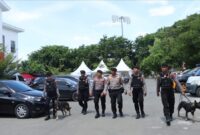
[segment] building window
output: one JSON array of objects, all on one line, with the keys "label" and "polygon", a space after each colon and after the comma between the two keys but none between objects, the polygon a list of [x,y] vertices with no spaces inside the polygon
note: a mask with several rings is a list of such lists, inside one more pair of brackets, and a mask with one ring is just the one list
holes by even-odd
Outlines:
[{"label": "building window", "polygon": [[16,46],[15,41],[11,41],[11,53],[15,53],[16,51]]},{"label": "building window", "polygon": [[3,34],[2,39],[2,49],[4,53],[5,51],[5,36]]}]

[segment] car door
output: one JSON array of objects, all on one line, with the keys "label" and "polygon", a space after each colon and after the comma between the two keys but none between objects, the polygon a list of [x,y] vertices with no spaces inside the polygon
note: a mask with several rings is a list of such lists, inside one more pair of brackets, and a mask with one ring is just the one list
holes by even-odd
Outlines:
[{"label": "car door", "polygon": [[71,97],[72,93],[70,89],[71,89],[69,84],[67,82],[63,81],[57,81],[57,86],[59,90],[60,94],[60,98],[63,99],[71,99]]},{"label": "car door", "polygon": [[[0,83],[0,113],[6,113],[11,114],[13,113],[14,105],[15,101],[14,103],[14,97],[12,97],[11,90],[2,83]],[[6,92],[8,93],[5,93]],[[11,94],[8,94],[9,93]]]}]

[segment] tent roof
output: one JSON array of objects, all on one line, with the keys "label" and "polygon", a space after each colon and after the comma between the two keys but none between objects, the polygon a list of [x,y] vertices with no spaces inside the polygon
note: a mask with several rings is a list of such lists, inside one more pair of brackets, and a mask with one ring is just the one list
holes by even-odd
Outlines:
[{"label": "tent roof", "polygon": [[81,64],[73,73],[72,71],[71,75],[76,76],[80,76],[80,71],[83,70],[87,73],[85,74],[89,74],[93,71],[89,69],[87,65],[86,65],[84,61],[83,60]]},{"label": "tent roof", "polygon": [[121,59],[119,63],[116,68],[117,68],[117,71],[122,71],[120,72],[126,71],[130,71],[132,69],[128,67],[125,63],[123,59]]},{"label": "tent roof", "polygon": [[108,68],[102,59],[101,61],[97,67],[93,72],[97,72],[99,70],[104,71],[102,72],[106,72],[110,70]]}]

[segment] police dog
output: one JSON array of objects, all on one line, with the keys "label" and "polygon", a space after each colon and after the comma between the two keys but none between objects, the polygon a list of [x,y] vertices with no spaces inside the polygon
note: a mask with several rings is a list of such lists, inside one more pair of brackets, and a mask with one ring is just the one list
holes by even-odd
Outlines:
[{"label": "police dog", "polygon": [[66,116],[67,116],[67,112],[70,114],[68,114],[70,117],[71,113],[71,108],[68,102],[66,101],[57,101],[57,106],[56,115],[56,119],[58,119],[58,116],[57,112],[60,111],[62,112],[63,117]]},{"label": "police dog", "polygon": [[194,114],[196,110],[196,109],[200,109],[200,102],[197,103],[196,99],[193,103],[191,101],[190,103],[183,101],[180,102],[178,106],[178,117],[180,117],[180,111],[183,107],[185,109],[186,113],[185,118],[186,116],[186,120],[189,120],[188,115],[189,111],[191,113],[193,117],[193,122],[194,120]]}]

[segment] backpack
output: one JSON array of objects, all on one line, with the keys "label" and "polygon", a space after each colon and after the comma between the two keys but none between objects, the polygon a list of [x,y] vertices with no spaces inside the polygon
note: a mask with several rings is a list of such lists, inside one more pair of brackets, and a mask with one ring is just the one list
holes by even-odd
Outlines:
[{"label": "backpack", "polygon": [[82,75],[79,79],[79,89],[81,90],[85,90],[89,89],[89,84],[86,76],[82,77]]},{"label": "backpack", "polygon": [[140,74],[139,76],[133,75],[132,74],[132,78],[131,87],[132,87],[136,89],[140,89],[143,88],[144,84],[144,82],[142,80],[142,75]]},{"label": "backpack", "polygon": [[160,85],[162,89],[173,89],[173,80],[169,77],[164,77],[164,75],[161,75],[161,78]]},{"label": "backpack", "polygon": [[46,79],[46,85],[45,83],[46,87],[47,96],[52,97],[56,97],[57,96],[56,85],[55,80],[53,79]]}]

